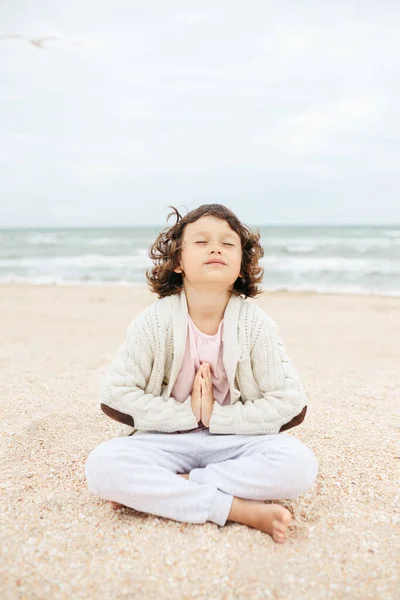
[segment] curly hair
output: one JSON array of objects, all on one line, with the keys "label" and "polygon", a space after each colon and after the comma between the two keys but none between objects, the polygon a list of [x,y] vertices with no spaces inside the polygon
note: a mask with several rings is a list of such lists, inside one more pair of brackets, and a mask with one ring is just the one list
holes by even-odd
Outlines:
[{"label": "curly hair", "polygon": [[242,224],[238,218],[230,209],[220,204],[204,204],[189,212],[183,217],[174,206],[168,206],[175,211],[168,214],[167,221],[174,213],[178,219],[174,225],[161,231],[154,243],[150,246],[148,254],[155,264],[151,270],[146,271],[146,277],[151,290],[161,298],[180,292],[183,288],[183,277],[181,273],[174,272],[175,268],[179,266],[185,226],[196,221],[203,216],[209,215],[226,221],[232,230],[238,234],[241,240],[242,256],[241,268],[243,276],[237,278],[233,285],[232,293],[238,296],[255,297],[263,292],[262,288],[257,287],[263,279],[264,271],[258,264],[259,259],[264,256],[264,249],[260,242],[260,235],[259,231],[253,233],[246,225]]}]

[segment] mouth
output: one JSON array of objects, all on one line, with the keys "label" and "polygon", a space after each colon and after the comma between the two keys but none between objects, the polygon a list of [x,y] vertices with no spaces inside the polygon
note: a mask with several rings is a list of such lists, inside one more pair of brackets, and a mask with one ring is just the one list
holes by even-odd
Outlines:
[{"label": "mouth", "polygon": [[226,266],[226,263],[222,262],[224,261],[218,260],[211,260],[213,261],[209,261],[204,264],[218,264]]}]

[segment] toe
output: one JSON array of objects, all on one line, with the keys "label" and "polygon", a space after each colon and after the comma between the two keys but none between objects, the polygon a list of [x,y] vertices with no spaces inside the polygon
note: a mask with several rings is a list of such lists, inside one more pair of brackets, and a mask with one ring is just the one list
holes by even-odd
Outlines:
[{"label": "toe", "polygon": [[281,520],[285,525],[287,525],[291,522],[292,518],[292,516],[289,512],[285,512],[282,517]]}]

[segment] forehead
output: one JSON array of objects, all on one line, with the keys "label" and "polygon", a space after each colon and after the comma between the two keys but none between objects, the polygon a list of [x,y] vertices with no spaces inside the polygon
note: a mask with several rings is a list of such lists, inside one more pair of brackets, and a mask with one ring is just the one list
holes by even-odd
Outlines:
[{"label": "forehead", "polygon": [[230,235],[233,237],[239,238],[238,234],[230,228],[229,224],[225,221],[212,216],[203,216],[196,221],[192,223],[187,224],[185,228],[185,233],[187,237],[191,237],[195,235],[213,233],[226,235]]}]

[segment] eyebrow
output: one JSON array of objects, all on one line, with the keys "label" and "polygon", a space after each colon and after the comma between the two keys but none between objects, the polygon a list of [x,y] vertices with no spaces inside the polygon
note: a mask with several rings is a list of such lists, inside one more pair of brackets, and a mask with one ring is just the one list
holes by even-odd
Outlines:
[{"label": "eyebrow", "polygon": [[[209,235],[209,232],[205,231],[200,231],[193,234],[192,233],[192,237],[194,237],[198,235]],[[225,235],[224,233],[222,237],[231,237],[235,239],[237,234],[236,235],[232,232],[227,232]]]}]

